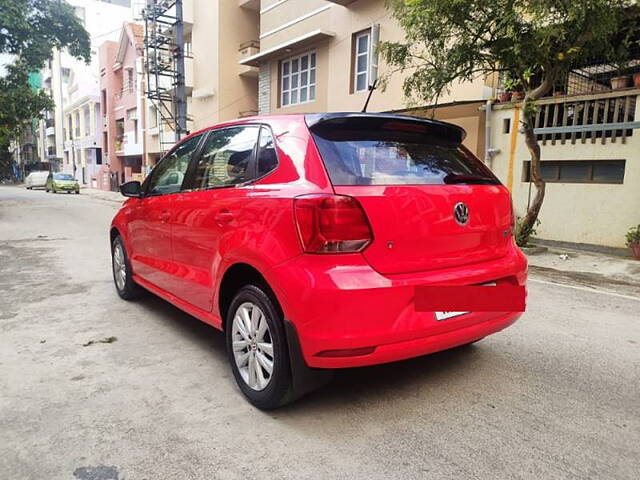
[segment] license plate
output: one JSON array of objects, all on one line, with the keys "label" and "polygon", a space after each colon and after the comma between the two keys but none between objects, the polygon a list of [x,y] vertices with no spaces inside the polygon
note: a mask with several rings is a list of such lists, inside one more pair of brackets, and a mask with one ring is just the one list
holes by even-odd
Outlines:
[{"label": "license plate", "polygon": [[467,314],[472,312],[464,311],[466,312],[446,312],[440,311],[442,312],[434,312],[436,320],[441,321],[449,319],[455,317]]},{"label": "license plate", "polygon": [[[435,314],[436,321],[441,321],[467,314],[472,312],[468,311],[459,311],[455,312],[451,311],[437,311],[433,313]],[[480,284],[480,286],[496,286],[496,282],[485,282],[487,283]]]}]

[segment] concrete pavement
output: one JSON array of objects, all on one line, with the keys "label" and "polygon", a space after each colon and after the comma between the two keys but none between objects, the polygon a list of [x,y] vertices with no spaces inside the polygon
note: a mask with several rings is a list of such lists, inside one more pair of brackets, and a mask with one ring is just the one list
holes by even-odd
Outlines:
[{"label": "concrete pavement", "polygon": [[[615,295],[586,287],[549,284],[563,280],[533,275],[526,315],[514,326],[473,346],[394,364],[339,372],[332,384],[291,406],[269,413],[260,412],[242,400],[226,362],[223,334],[149,295],[134,303],[120,301],[112,285],[109,260],[108,225],[119,204],[85,195],[57,195],[0,186],[0,473],[6,479],[238,479],[242,478],[485,479],[635,479],[640,469],[640,300],[631,290]],[[84,344],[114,336],[111,342]],[[615,293],[615,283],[605,287]]]}]

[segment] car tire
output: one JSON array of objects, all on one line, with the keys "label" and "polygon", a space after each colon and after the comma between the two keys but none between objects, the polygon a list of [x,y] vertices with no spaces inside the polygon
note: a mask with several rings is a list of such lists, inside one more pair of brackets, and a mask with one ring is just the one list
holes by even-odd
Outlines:
[{"label": "car tire", "polygon": [[79,194],[80,192],[79,191],[75,191],[75,194]]},{"label": "car tire", "polygon": [[50,192],[49,191],[49,189],[47,188],[45,188],[46,193]]},{"label": "car tire", "polygon": [[52,193],[55,194],[58,192],[54,189],[56,188],[52,188]]},{"label": "car tire", "polygon": [[[294,399],[290,359],[282,317],[275,305],[275,301],[261,287],[254,285],[246,285],[237,292],[231,303],[227,316],[225,331],[228,357],[237,385],[251,404],[262,410],[270,410],[281,406]],[[249,323],[241,322],[245,315],[249,315]]]},{"label": "car tire", "polygon": [[114,238],[112,245],[112,270],[115,288],[119,296],[125,300],[132,300],[138,297],[143,289],[133,281],[132,275],[132,271],[127,253],[123,241],[119,235]]}]

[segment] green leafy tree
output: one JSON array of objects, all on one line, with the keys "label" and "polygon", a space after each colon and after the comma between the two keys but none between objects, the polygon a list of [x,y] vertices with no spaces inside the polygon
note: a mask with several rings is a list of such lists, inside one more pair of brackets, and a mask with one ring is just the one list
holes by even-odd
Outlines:
[{"label": "green leafy tree", "polygon": [[51,58],[54,49],[67,49],[71,55],[90,62],[90,38],[79,19],[75,15],[73,7],[61,0],[0,0],[0,53],[9,55],[12,62],[5,67],[5,73],[0,79],[0,168],[6,169],[10,166],[8,149],[11,140],[19,136],[25,124],[35,118],[40,118],[43,110],[54,108],[50,97],[43,92],[33,90],[28,83],[28,73],[41,69],[46,61]]},{"label": "green leafy tree", "polygon": [[500,71],[524,92],[522,128],[531,159],[531,177],[536,189],[534,200],[520,223],[521,241],[526,243],[535,226],[545,196],[545,183],[540,174],[540,149],[534,130],[536,101],[550,92],[555,83],[564,79],[572,68],[596,58],[607,58],[613,63],[622,64],[630,58],[634,37],[638,33],[639,15],[636,1],[630,0],[387,0],[389,7],[406,34],[404,42],[384,42],[381,46],[381,53],[391,67],[408,74],[404,84],[404,94],[411,99],[432,102],[448,90],[453,81],[469,81]]}]

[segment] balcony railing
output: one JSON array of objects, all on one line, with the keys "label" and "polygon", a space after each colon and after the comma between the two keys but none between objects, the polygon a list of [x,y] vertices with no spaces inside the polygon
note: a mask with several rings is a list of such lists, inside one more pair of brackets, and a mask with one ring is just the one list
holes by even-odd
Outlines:
[{"label": "balcony railing", "polygon": [[123,88],[114,94],[115,99],[118,100],[122,99],[122,97],[131,93],[135,93],[136,89],[135,84],[131,83],[131,84],[124,85]]},{"label": "balcony railing", "polygon": [[607,143],[608,138],[612,144],[620,138],[621,143],[625,143],[627,137],[634,134],[633,130],[640,127],[640,122],[636,121],[635,116],[637,98],[640,90],[628,90],[576,96],[572,97],[553,97],[540,100],[535,123],[535,133],[544,146],[549,141],[553,146],[558,142],[575,144],[578,140],[583,144],[589,140],[594,143],[599,140],[603,144]]}]

